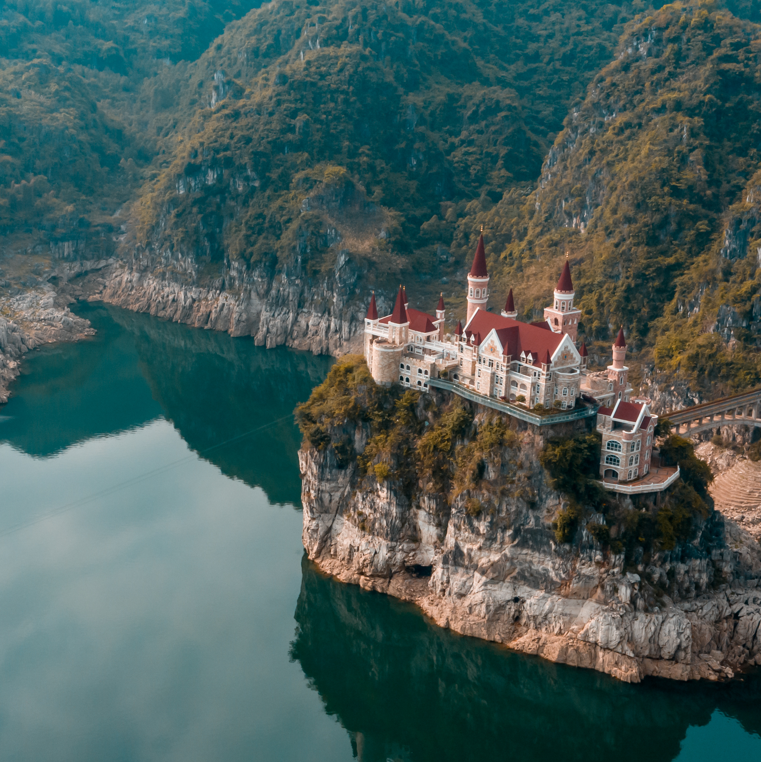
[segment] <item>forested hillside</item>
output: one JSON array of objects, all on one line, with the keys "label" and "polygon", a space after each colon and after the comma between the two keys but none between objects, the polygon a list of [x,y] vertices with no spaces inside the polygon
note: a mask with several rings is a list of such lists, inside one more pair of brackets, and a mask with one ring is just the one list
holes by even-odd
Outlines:
[{"label": "forested hillside", "polygon": [[608,343],[621,325],[626,325],[631,347],[648,355],[653,347],[659,368],[684,374],[691,384],[728,390],[758,383],[761,373],[758,350],[761,324],[761,231],[760,227],[761,109],[757,96],[761,78],[761,28],[704,3],[671,5],[631,26],[619,47],[616,59],[595,78],[583,103],[571,112],[544,165],[538,187],[527,199],[507,198],[481,215],[494,230],[493,250],[500,253],[502,283],[515,288],[523,307],[531,307],[549,287],[565,251],[574,261],[585,338]]},{"label": "forested hillside", "polygon": [[0,251],[107,252],[186,285],[236,289],[241,277],[271,280],[293,261],[317,284],[334,268],[342,250],[380,295],[403,277],[420,299],[444,289],[449,303],[456,306],[478,227],[485,224],[496,303],[513,286],[521,313],[531,315],[546,302],[564,253],[572,257],[586,340],[605,348],[618,326],[625,323],[633,354],[697,386],[733,388],[755,384],[761,310],[756,253],[761,246],[759,123],[759,4],[752,0],[693,0],[663,7],[661,0],[400,0],[385,5],[363,0],[182,0],[121,2],[8,0],[0,12]]}]

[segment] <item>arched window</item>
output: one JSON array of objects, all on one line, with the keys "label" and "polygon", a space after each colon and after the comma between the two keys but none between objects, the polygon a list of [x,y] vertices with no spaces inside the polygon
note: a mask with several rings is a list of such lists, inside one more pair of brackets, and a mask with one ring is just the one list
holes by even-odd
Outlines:
[{"label": "arched window", "polygon": [[622,448],[621,444],[617,441],[613,440],[609,440],[606,447],[607,451],[621,452]]},{"label": "arched window", "polygon": [[417,384],[418,386],[422,386],[422,382],[419,380],[418,379]]},{"label": "arched window", "polygon": [[561,311],[565,311],[566,309],[566,304],[565,302],[561,302]]},{"label": "arched window", "polygon": [[556,299],[555,304],[555,308],[556,310],[559,309],[559,303]]},{"label": "arched window", "polygon": [[473,290],[472,286],[469,290],[469,294],[472,298],[473,294]]},{"label": "arched window", "polygon": [[606,465],[610,465],[619,466],[620,464],[620,459],[614,455],[610,454],[606,455],[605,462]]},{"label": "arched window", "polygon": [[400,376],[399,379],[400,382],[403,382],[404,378],[403,376]]},{"label": "arched window", "polygon": [[417,370],[418,375],[422,375],[422,370],[423,369],[419,368]]},{"label": "arched window", "polygon": [[400,363],[400,369],[404,370],[404,364],[402,363]]},{"label": "arched window", "polygon": [[648,436],[647,441],[647,446],[650,446],[651,442],[651,436]]}]

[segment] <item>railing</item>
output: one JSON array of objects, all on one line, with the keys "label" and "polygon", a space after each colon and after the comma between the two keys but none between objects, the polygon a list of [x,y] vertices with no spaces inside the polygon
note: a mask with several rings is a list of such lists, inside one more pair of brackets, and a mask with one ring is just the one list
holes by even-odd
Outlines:
[{"label": "railing", "polygon": [[505,413],[519,419],[537,426],[545,426],[589,418],[596,415],[599,406],[578,408],[570,411],[561,411],[549,413],[542,415],[532,413],[527,409],[483,395],[458,383],[438,378],[432,378],[428,380],[430,386],[455,393],[462,397],[471,401]]},{"label": "railing", "polygon": [[761,388],[756,390],[729,397],[719,399],[680,410],[672,411],[663,415],[662,418],[667,418],[675,424],[687,423],[698,418],[707,417],[712,414],[718,414],[736,409],[748,404],[761,401]]},{"label": "railing", "polygon": [[611,491],[627,494],[636,494],[658,492],[665,490],[679,478],[680,474],[680,470],[677,465],[676,471],[668,477],[663,482],[644,484],[631,484],[614,482],[598,481],[598,483],[604,488]]}]

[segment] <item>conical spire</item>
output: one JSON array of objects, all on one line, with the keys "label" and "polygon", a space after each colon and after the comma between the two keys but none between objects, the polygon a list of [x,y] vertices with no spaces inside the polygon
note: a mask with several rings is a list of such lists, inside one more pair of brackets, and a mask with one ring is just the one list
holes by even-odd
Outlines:
[{"label": "conical spire", "polygon": [[406,286],[402,286],[402,290],[405,308],[408,306],[409,302],[406,291]]},{"label": "conical spire", "polygon": [[484,278],[488,277],[488,273],[486,264],[483,234],[482,232],[478,241],[477,249],[469,275],[478,278]]},{"label": "conical spire", "polygon": [[455,330],[455,335],[458,336],[462,336],[463,332],[462,324],[459,320],[457,326]]},{"label": "conical spire", "polygon": [[513,293],[512,289],[510,289],[507,298],[504,309],[505,313],[512,313],[516,312],[514,304]]},{"label": "conical spire", "polygon": [[616,339],[613,346],[620,348],[625,348],[626,344],[623,327],[621,327],[619,331]]},{"label": "conical spire", "polygon": [[555,290],[561,293],[570,293],[574,291],[571,275],[569,260],[566,259],[563,270]]},{"label": "conical spire", "polygon": [[582,358],[588,357],[588,351],[585,343],[582,343],[582,344],[579,350],[579,353]]},{"label": "conical spire", "polygon": [[389,323],[400,325],[406,324],[408,321],[405,305],[405,296],[403,287],[400,285],[393,311],[389,320]]},{"label": "conical spire", "polygon": [[438,313],[438,311],[445,311],[445,307],[443,297],[443,292],[441,292],[440,295],[439,301],[436,309]]},{"label": "conical spire", "polygon": [[372,294],[366,317],[366,319],[374,321],[378,319],[378,315],[376,303],[375,294],[373,290]]}]

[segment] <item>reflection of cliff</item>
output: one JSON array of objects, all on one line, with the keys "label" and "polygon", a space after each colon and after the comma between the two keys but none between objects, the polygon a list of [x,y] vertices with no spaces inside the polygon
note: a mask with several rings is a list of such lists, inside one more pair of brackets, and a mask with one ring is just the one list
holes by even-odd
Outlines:
[{"label": "reflection of cliff", "polygon": [[19,396],[14,396],[2,412],[4,420],[0,421],[0,439],[31,455],[44,457],[54,455],[76,443],[134,428],[160,416],[161,411],[140,371],[133,341],[110,319],[104,307],[76,307],[76,312],[89,319],[97,331],[97,336],[77,344],[59,344],[29,356],[22,378],[18,383]]},{"label": "reflection of cliff", "polygon": [[[136,346],[142,370],[167,419],[173,423],[190,447],[219,467],[223,473],[265,490],[271,502],[300,504],[297,452],[301,441],[291,415],[297,403],[308,398],[312,388],[323,380],[330,363],[328,358],[285,350],[269,350],[255,346],[251,339],[236,339],[216,331],[201,331],[111,307],[109,313],[130,335]],[[206,453],[208,448],[275,421],[274,425],[241,440]]]},{"label": "reflection of cliff", "polygon": [[518,759],[616,760],[674,760],[689,725],[706,724],[715,708],[739,719],[750,732],[761,730],[757,709],[761,691],[759,675],[742,685],[702,686],[655,682],[633,687],[590,672],[555,665],[505,651],[489,643],[458,636],[427,623],[411,606],[325,578],[305,559],[302,587],[295,615],[299,627],[291,652],[323,699],[328,712],[336,714],[352,736],[362,762],[384,762],[388,758],[417,762]]}]

